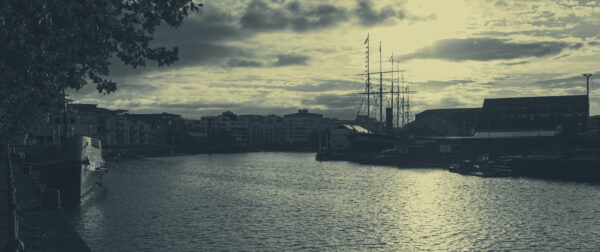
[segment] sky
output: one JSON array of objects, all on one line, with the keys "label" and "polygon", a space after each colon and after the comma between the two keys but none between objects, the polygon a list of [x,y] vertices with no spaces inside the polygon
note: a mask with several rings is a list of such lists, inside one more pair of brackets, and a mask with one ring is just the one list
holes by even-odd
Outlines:
[{"label": "sky", "polygon": [[[533,0],[529,1],[511,0],[314,0],[300,1],[278,0],[205,0],[199,12],[191,14],[180,28],[160,27],[155,35],[153,46],[178,47],[180,61],[168,67],[149,66],[144,68],[133,69],[114,60],[109,77],[118,83],[118,91],[107,95],[98,94],[93,84],[76,91],[70,91],[70,96],[77,103],[93,103],[105,108],[128,110],[133,113],[176,113],[194,119],[230,111],[239,114],[288,114],[303,109],[341,119],[352,119],[358,114],[366,114],[360,93],[365,91],[365,47],[364,41],[369,33],[371,72],[379,71],[379,42],[382,46],[381,55],[383,72],[393,69],[390,60],[393,53],[394,67],[403,70],[404,83],[417,93],[409,95],[413,113],[429,109],[448,108],[481,107],[484,98],[572,95],[586,94],[584,73],[600,74],[600,1]],[[600,114],[600,90],[594,85],[590,94],[591,114]],[[383,74],[384,91],[390,89],[392,74]],[[371,81],[378,89],[379,75],[373,75]],[[394,80],[402,76],[394,74]],[[386,97],[384,104],[390,104]]]}]

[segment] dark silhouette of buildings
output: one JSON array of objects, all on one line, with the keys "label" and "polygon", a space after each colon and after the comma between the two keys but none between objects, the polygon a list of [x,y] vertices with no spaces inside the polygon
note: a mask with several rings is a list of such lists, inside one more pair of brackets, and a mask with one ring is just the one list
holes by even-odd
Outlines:
[{"label": "dark silhouette of buildings", "polygon": [[482,108],[456,108],[454,109],[438,109],[426,110],[415,115],[415,121],[413,127],[421,127],[426,128],[429,132],[425,131],[420,135],[455,136],[472,136],[477,128],[478,117],[479,118],[482,112]]},{"label": "dark silhouette of buildings", "polygon": [[498,136],[519,135],[531,135],[564,133],[569,134],[587,131],[589,115],[588,97],[584,95],[569,96],[526,97],[510,98],[490,98],[484,99],[482,108],[435,109],[424,111],[416,115],[416,120],[409,128],[420,135],[439,136],[475,136],[494,135]]},{"label": "dark silhouette of buildings", "polygon": [[570,133],[577,132],[582,132],[586,130],[589,111],[588,97],[585,95],[576,95],[572,96],[558,96],[536,97],[484,99],[482,114],[479,118],[478,131],[518,131],[541,130],[553,130]]}]

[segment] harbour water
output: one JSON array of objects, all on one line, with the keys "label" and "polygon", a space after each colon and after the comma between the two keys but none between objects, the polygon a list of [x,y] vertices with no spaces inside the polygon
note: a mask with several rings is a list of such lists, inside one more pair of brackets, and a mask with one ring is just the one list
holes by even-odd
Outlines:
[{"label": "harbour water", "polygon": [[72,212],[72,221],[83,238],[94,251],[248,251],[317,250],[355,251],[376,250],[386,251],[413,250],[489,250],[600,251],[600,185],[516,178],[483,178],[457,175],[441,169],[398,169],[391,167],[362,165],[345,162],[317,162],[311,153],[244,153],[152,158],[112,163],[101,188],[97,188],[83,200],[81,206]]}]

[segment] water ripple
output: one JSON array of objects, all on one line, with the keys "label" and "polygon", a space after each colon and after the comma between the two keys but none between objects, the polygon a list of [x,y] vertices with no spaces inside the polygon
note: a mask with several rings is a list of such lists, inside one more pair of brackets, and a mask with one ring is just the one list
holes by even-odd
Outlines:
[{"label": "water ripple", "polygon": [[596,238],[600,236],[600,185],[508,178],[488,179],[462,176],[435,169],[397,169],[386,167],[360,165],[344,162],[315,162],[313,154],[291,153],[251,153],[157,158],[114,163],[104,182],[106,189],[101,196],[86,200],[73,217],[77,229],[95,251],[278,251],[286,250],[325,251],[473,250],[600,250],[600,243]]}]

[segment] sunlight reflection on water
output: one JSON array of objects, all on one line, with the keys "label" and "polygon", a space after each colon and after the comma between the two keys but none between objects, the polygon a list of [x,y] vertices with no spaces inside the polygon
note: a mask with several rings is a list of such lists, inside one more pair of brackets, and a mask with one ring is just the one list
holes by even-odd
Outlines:
[{"label": "sunlight reflection on water", "polygon": [[273,251],[290,250],[474,250],[600,250],[600,221],[600,185],[508,178],[483,178],[463,176],[436,169],[397,169],[390,167],[360,165],[344,162],[314,162],[314,154],[300,153],[248,153],[155,158],[115,163],[104,181],[105,189],[102,195],[88,199],[74,215],[75,226],[93,251],[158,251],[243,250]]}]

